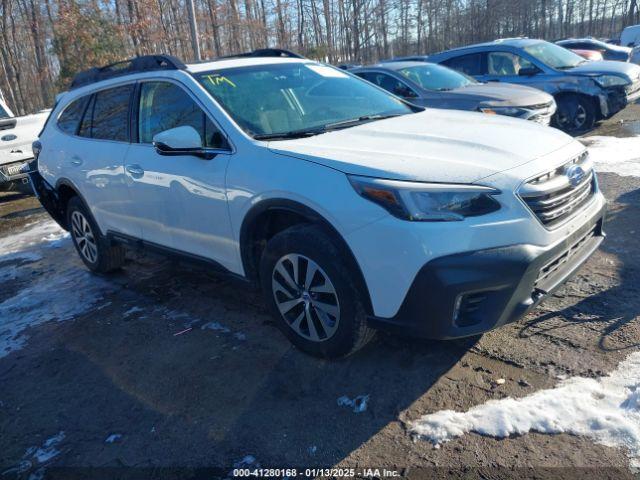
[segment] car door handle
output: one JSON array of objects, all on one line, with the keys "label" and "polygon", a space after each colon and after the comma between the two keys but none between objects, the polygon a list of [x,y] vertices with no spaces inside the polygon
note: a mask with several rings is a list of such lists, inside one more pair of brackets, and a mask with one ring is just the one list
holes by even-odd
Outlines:
[{"label": "car door handle", "polygon": [[126,165],[126,170],[131,176],[135,178],[139,178],[143,176],[144,174],[144,170],[138,165]]},{"label": "car door handle", "polygon": [[76,156],[73,156],[71,159],[71,163],[76,166],[78,166],[82,165],[83,161],[80,157]]}]

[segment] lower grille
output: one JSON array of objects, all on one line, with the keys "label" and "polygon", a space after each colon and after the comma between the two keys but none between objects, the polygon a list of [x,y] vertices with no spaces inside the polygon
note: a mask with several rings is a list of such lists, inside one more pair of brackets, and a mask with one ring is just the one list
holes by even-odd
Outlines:
[{"label": "lower grille", "polygon": [[586,152],[556,169],[538,176],[525,184],[519,191],[519,195],[529,208],[545,226],[550,228],[564,221],[590,201],[596,190],[595,174]]},{"label": "lower grille", "polygon": [[538,287],[546,281],[551,278],[562,269],[563,265],[567,264],[570,260],[574,258],[580,251],[596,234],[598,226],[596,226],[572,244],[570,247],[544,266],[540,271],[533,286]]}]

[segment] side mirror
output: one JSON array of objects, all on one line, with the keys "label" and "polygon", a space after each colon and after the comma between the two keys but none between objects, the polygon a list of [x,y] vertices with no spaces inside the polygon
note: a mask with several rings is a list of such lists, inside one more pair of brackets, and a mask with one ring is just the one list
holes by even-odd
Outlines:
[{"label": "side mirror", "polygon": [[525,67],[520,69],[518,73],[519,76],[533,76],[538,74],[542,71],[540,69],[534,66],[530,67]]},{"label": "side mirror", "polygon": [[166,156],[173,156],[190,155],[209,160],[215,157],[217,151],[203,147],[200,135],[195,128],[188,126],[181,126],[160,132],[153,137],[153,144],[158,154]]}]

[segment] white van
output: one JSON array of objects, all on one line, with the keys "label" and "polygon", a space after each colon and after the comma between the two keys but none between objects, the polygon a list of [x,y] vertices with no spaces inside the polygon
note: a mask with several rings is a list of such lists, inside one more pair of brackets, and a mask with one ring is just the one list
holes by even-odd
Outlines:
[{"label": "white van", "polygon": [[620,45],[629,47],[640,46],[640,24],[626,27],[622,32],[620,38]]}]

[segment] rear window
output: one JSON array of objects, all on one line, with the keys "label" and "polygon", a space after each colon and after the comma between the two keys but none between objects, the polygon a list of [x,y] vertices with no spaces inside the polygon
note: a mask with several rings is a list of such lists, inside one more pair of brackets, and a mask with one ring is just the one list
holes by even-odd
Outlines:
[{"label": "rear window", "polygon": [[129,140],[129,107],[132,91],[133,93],[133,85],[127,85],[119,87],[98,91],[93,97],[89,106],[86,110],[79,132],[80,136],[106,140],[128,142]]},{"label": "rear window", "polygon": [[77,133],[79,124],[85,109],[89,97],[85,96],[75,100],[66,107],[58,119],[57,125],[59,129],[68,134],[73,135]]},{"label": "rear window", "polygon": [[485,74],[482,63],[483,57],[483,53],[473,53],[475,54],[470,54],[452,58],[442,62],[446,66],[472,76]]}]

